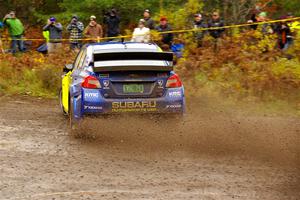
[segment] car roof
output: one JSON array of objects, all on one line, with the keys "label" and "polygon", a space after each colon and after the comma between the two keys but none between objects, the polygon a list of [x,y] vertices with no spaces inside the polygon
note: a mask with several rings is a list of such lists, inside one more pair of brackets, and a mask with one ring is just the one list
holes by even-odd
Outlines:
[{"label": "car roof", "polygon": [[100,43],[88,44],[87,47],[88,51],[93,53],[94,54],[102,53],[123,52],[161,52],[161,50],[159,46],[153,43],[146,43],[126,42],[106,42],[104,43]]}]

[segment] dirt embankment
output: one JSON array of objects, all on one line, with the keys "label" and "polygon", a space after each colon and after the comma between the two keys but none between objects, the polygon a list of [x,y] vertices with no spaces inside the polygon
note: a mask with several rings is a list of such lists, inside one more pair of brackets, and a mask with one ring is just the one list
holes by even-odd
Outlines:
[{"label": "dirt embankment", "polygon": [[143,118],[135,116],[126,116],[109,119],[93,119],[83,126],[89,138],[76,138],[68,136],[67,129],[67,121],[60,113],[56,101],[27,98],[12,98],[2,97],[0,108],[0,155],[1,175],[0,199],[186,199],[254,199],[287,200],[300,198],[299,180],[300,122],[298,117],[291,117],[273,116],[266,114],[250,114],[241,110],[237,111],[230,108],[225,108],[205,98],[189,98],[189,106],[188,113],[184,120],[179,122],[175,120],[168,121],[162,118]]}]

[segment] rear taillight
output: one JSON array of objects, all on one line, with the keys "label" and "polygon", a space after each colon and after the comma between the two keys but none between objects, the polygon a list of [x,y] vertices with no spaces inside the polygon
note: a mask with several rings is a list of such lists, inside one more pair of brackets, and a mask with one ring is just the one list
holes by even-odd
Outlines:
[{"label": "rear taillight", "polygon": [[166,86],[168,88],[175,88],[182,87],[182,83],[178,75],[177,74],[173,74],[175,75],[170,76],[167,81]]},{"label": "rear taillight", "polygon": [[89,76],[85,78],[82,84],[83,89],[84,88],[93,89],[97,89],[101,88],[100,82],[99,81],[96,77],[92,76]]}]

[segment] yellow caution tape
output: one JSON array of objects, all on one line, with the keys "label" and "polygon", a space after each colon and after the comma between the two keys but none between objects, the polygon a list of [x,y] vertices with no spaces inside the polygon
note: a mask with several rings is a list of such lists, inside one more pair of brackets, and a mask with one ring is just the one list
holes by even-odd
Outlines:
[{"label": "yellow caution tape", "polygon": [[[248,23],[231,25],[224,26],[220,27],[200,28],[186,29],[170,31],[161,32],[157,32],[157,34],[161,35],[162,34],[177,33],[181,33],[196,32],[213,30],[226,29],[237,28],[251,26],[255,25],[272,24],[276,23],[283,22],[300,21],[300,17],[297,17],[293,18],[277,20],[274,20],[263,22]],[[101,41],[106,40],[123,39],[130,38],[134,35],[131,34],[129,35],[118,36],[112,37],[92,38],[76,39],[51,39],[51,41],[63,42],[66,41],[96,41],[100,42]],[[33,41],[45,41],[45,39],[23,38],[19,39],[15,39],[13,40]],[[2,40],[10,41],[13,38],[2,38]],[[141,36],[146,34],[138,34],[138,36]]]}]

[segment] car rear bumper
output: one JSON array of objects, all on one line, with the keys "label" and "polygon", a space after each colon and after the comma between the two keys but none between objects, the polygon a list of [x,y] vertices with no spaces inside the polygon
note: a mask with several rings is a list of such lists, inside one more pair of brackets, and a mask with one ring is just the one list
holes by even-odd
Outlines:
[{"label": "car rear bumper", "polygon": [[82,93],[78,97],[74,98],[74,113],[76,118],[79,118],[87,114],[105,114],[128,113],[185,113],[185,102],[184,91],[183,87],[181,88],[176,88],[168,89],[163,97],[157,98],[144,98],[128,99],[112,99],[104,98],[101,94],[100,90],[90,89],[82,89]]}]

